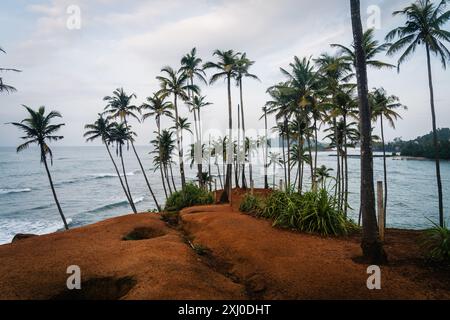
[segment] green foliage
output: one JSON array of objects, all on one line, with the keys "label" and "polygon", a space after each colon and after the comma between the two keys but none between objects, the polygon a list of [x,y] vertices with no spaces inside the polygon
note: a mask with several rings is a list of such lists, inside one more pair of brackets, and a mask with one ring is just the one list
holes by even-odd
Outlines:
[{"label": "green foliage", "polygon": [[213,194],[193,184],[187,184],[183,190],[173,193],[167,200],[165,208],[166,211],[179,211],[185,208],[194,206],[199,205],[205,205],[214,203],[214,199]]},{"label": "green foliage", "polygon": [[241,204],[241,211],[244,212],[256,214],[262,217],[273,220],[273,226],[288,228],[310,233],[316,233],[324,236],[335,235],[345,235],[356,229],[355,224],[347,219],[342,212],[337,209],[337,202],[335,198],[329,195],[325,189],[309,192],[302,195],[295,192],[283,192],[277,191],[268,196],[265,200],[249,195],[244,198]]},{"label": "green foliage", "polygon": [[[399,152],[402,156],[417,157],[422,157],[430,159],[435,159],[435,150],[433,140],[433,136],[432,132],[428,134],[409,141],[403,141],[398,138],[391,142],[386,145],[386,152]],[[448,128],[437,129],[438,140],[439,142],[439,158],[450,160],[450,129]],[[374,151],[382,151],[381,144],[374,143]]]},{"label": "green foliage", "polygon": [[264,203],[263,199],[257,196],[255,196],[251,194],[246,194],[243,198],[240,205],[240,211],[245,213],[257,215],[261,215],[264,209]]},{"label": "green foliage", "polygon": [[427,252],[427,257],[431,260],[438,262],[444,262],[442,261],[450,262],[450,231],[445,224],[443,228],[437,224],[433,222],[433,227],[425,231],[422,241],[422,246]]}]

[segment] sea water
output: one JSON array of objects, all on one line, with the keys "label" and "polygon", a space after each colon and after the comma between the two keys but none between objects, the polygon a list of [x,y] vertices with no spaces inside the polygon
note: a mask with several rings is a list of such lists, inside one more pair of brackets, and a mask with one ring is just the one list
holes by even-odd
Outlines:
[{"label": "sea water", "polygon": [[[111,162],[104,146],[64,147],[55,146],[53,150],[53,164],[50,168],[58,198],[71,228],[130,213],[130,209]],[[41,163],[38,148],[32,148],[17,154],[14,148],[2,147],[0,151],[0,243],[8,243],[16,233],[43,234],[59,230],[63,226],[54,201],[44,167]],[[434,161],[398,160],[387,158],[389,195],[387,213],[387,227],[418,229],[428,228],[431,224],[429,220],[438,221],[438,208]],[[133,153],[125,150],[124,155],[127,176],[137,209],[142,212],[156,208]],[[150,146],[137,146],[140,155],[148,177],[159,202],[163,206],[165,198],[159,171],[154,171]],[[349,201],[352,208],[349,215],[357,222],[359,210],[359,158],[349,158]],[[450,162],[442,161],[441,166],[446,217],[450,216]],[[324,165],[330,168],[336,168],[336,158],[332,156],[334,152],[321,152],[318,156],[318,165]],[[256,187],[263,187],[263,165],[253,165],[253,174]],[[375,180],[383,181],[383,171],[382,158],[374,158]],[[196,175],[195,168],[189,168],[190,159],[185,159],[187,180],[193,181]],[[178,188],[180,183],[178,165],[174,164],[173,170]],[[277,170],[276,185],[285,175],[281,170]],[[305,165],[305,180],[308,181],[309,167]],[[269,168],[269,183],[272,184],[272,168]],[[217,174],[215,165],[212,165],[212,174]],[[119,158],[115,159],[120,168]],[[217,186],[221,186],[217,177]],[[336,175],[334,170],[330,175]]]}]

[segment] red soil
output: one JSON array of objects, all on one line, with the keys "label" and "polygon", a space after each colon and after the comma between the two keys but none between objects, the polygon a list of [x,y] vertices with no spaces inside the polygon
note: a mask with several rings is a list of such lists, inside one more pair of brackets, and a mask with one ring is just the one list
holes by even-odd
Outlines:
[{"label": "red soil", "polygon": [[[70,298],[66,285],[66,268],[70,265],[81,266],[83,298],[92,299],[285,299],[450,299],[450,272],[426,266],[417,242],[421,232],[410,231],[388,230],[385,247],[390,261],[389,266],[382,266],[382,290],[372,292],[366,288],[367,265],[357,263],[354,258],[360,255],[359,236],[344,238],[324,238],[273,228],[270,222],[242,214],[227,205],[216,205],[183,209],[179,228],[168,227],[158,215],[148,214],[129,215],[104,221],[96,224],[64,232],[31,238],[0,247],[0,299],[33,299]],[[243,191],[234,191],[233,207],[238,208]],[[122,241],[127,234],[131,238],[151,238],[137,241]],[[264,195],[268,191],[254,190]]]}]

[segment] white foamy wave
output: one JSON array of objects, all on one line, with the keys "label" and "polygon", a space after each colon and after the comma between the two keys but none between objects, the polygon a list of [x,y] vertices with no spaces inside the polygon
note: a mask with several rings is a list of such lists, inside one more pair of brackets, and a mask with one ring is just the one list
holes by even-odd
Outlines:
[{"label": "white foamy wave", "polygon": [[[55,232],[64,229],[63,221],[59,220],[41,220],[19,219],[9,218],[3,220],[0,226],[0,244],[10,243],[12,239],[15,235],[20,233],[41,235]],[[72,219],[68,217],[67,222],[69,225],[72,223]]]},{"label": "white foamy wave", "polygon": [[0,191],[0,195],[6,194],[17,193],[31,192],[32,190],[29,188],[17,189],[1,188]]},{"label": "white foamy wave", "polygon": [[[113,173],[101,173],[97,174],[93,174],[89,176],[92,177],[96,179],[108,178],[112,178],[117,177],[117,174]],[[134,171],[132,172],[130,172],[126,173],[126,176],[133,176],[138,172]],[[122,173],[121,176],[123,177]]]}]

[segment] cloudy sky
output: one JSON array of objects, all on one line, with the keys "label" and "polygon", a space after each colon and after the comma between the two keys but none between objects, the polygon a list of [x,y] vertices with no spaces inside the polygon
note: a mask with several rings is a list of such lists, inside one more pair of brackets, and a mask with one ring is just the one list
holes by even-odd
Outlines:
[{"label": "cloudy sky", "polygon": [[[32,1],[20,0],[2,0],[0,6],[0,46],[7,51],[7,55],[0,55],[0,66],[23,69],[22,73],[3,74],[5,82],[16,87],[18,92],[0,96],[0,146],[12,146],[19,142],[19,131],[3,123],[20,120],[25,116],[22,104],[34,107],[44,105],[63,114],[66,125],[61,133],[65,136],[63,145],[83,145],[83,125],[95,121],[96,114],[105,107],[102,98],[118,87],[137,94],[137,105],[158,88],[156,77],[163,65],[178,67],[181,56],[195,46],[205,62],[212,59],[213,49],[232,49],[245,52],[256,62],[252,70],[262,81],[245,81],[245,101],[248,127],[258,129],[263,125],[258,119],[267,97],[265,91],[267,87],[283,79],[278,67],[286,67],[294,56],[316,56],[327,51],[332,52],[329,43],[350,44],[352,40],[348,1],[324,0],[311,1],[303,0],[51,0]],[[428,132],[431,128],[425,54],[421,49],[413,59],[403,66],[400,75],[395,71],[369,71],[370,87],[382,86],[390,93],[397,95],[410,109],[402,115],[404,120],[399,122],[395,131],[388,129],[387,138],[402,137],[406,140]],[[226,124],[226,86],[220,82],[211,87],[203,87],[203,92],[213,104],[203,114],[205,128],[224,129]],[[438,121],[440,127],[450,127],[450,70],[444,71],[436,58],[433,63]],[[392,11],[404,7],[411,0],[362,0],[363,21],[364,25],[369,16],[366,12],[369,6],[376,5],[381,9],[381,28],[375,33],[381,41],[388,31],[402,22],[401,17],[391,17]],[[134,127],[139,134],[138,144],[147,144],[155,128],[152,120],[140,125],[136,123]],[[67,29],[68,8],[74,5],[81,9],[81,29]],[[233,87],[235,105],[238,101],[237,90]],[[379,57],[395,64],[395,58]]]}]

